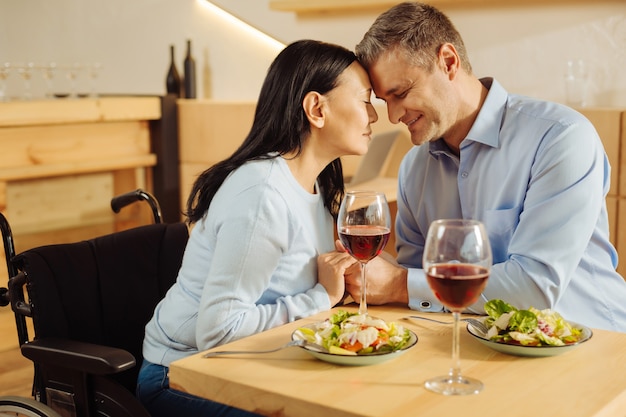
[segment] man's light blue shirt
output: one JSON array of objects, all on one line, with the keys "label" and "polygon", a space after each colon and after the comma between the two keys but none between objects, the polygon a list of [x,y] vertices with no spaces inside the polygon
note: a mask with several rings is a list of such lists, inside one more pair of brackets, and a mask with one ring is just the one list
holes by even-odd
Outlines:
[{"label": "man's light blue shirt", "polygon": [[626,281],[616,272],[617,254],[610,242],[605,198],[609,189],[610,167],[601,141],[593,125],[581,114],[565,106],[508,93],[497,81],[488,78],[480,80],[490,91],[470,131],[460,146],[460,158],[453,154],[442,139],[411,149],[404,158],[399,171],[398,212],[396,223],[398,262],[408,268],[409,307],[424,311],[439,311],[443,309],[429,288],[421,268],[424,239],[431,221],[442,218],[468,218],[480,220],[486,225],[492,247],[494,263],[486,289],[470,312],[484,313],[483,306],[487,300],[498,298],[520,308],[552,308],[569,320],[592,327],[626,332]]}]

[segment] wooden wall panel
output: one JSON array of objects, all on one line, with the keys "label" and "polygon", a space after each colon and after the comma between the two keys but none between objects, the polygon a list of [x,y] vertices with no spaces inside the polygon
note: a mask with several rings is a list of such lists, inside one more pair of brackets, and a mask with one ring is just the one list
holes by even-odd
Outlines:
[{"label": "wooden wall panel", "polygon": [[608,194],[614,196],[619,194],[620,186],[619,184],[620,180],[619,175],[620,169],[620,138],[622,111],[619,109],[597,109],[584,109],[580,110],[582,114],[586,116],[594,125],[603,143],[610,164],[612,168],[611,175],[611,187]]}]

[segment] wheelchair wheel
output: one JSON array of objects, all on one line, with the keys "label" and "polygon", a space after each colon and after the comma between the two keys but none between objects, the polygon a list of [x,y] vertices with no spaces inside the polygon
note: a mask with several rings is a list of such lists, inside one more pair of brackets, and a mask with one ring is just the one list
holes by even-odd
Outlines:
[{"label": "wheelchair wheel", "polygon": [[0,397],[0,417],[61,417],[58,413],[46,405],[33,399],[21,397],[9,396],[5,397]]}]

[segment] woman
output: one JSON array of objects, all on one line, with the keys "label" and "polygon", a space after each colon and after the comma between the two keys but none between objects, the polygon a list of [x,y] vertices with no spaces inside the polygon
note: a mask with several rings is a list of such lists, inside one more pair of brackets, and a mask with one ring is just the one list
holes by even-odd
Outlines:
[{"label": "woman", "polygon": [[282,51],[271,65],[261,90],[251,131],[232,156],[203,172],[195,182],[188,200],[186,216],[193,226],[177,281],[157,307],[154,316],[147,326],[143,349],[145,360],[139,376],[138,395],[153,416],[178,415],[250,415],[245,412],[169,389],[167,377],[168,366],[174,360],[329,309],[341,300],[345,291],[343,272],[355,262],[348,254],[334,251],[333,222],[345,191],[340,156],[366,153],[371,136],[371,124],[378,119],[370,100],[371,86],[367,75],[352,52],[340,46],[305,39],[291,44]]}]

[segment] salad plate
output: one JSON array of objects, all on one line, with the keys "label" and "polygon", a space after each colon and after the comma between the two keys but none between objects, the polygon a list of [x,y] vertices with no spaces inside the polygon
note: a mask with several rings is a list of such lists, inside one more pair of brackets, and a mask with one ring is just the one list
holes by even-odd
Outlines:
[{"label": "salad plate", "polygon": [[399,324],[394,322],[385,322],[384,320],[367,315],[363,315],[339,310],[329,318],[323,321],[302,326],[292,333],[292,341],[301,340],[322,346],[328,351],[322,351],[306,345],[300,347],[319,360],[335,364],[353,366],[375,365],[400,356],[417,343],[418,338],[415,333]]},{"label": "salad plate", "polygon": [[558,346],[545,345],[541,346],[525,346],[517,344],[498,342],[489,339],[485,333],[476,328],[468,322],[467,329],[470,335],[486,346],[502,353],[518,356],[531,357],[546,357],[559,355],[574,349],[591,338],[592,334],[591,329],[576,323],[570,322],[572,326],[582,330],[582,336],[580,340],[574,343]]},{"label": "salad plate", "polygon": [[[376,352],[368,354],[350,355],[322,352],[306,346],[300,347],[317,359],[334,364],[352,366],[363,366],[379,364],[398,357],[414,346],[418,341],[417,335],[412,331],[407,329],[410,335],[408,342],[405,346],[398,350],[386,352]],[[292,333],[292,340],[305,339],[302,333],[297,330]],[[304,327],[314,329],[316,325],[312,324]]]},{"label": "salad plate", "polygon": [[550,309],[541,310],[531,307],[527,309],[519,309],[508,303],[498,299],[494,299],[487,302],[484,307],[487,316],[481,320],[487,327],[487,332],[468,322],[467,331],[481,343],[499,352],[518,356],[537,357],[556,356],[574,349],[592,337],[592,331],[583,325],[565,320],[558,312]]}]

